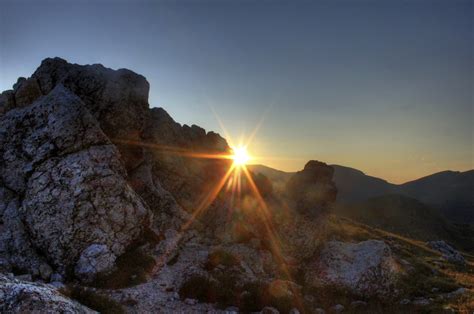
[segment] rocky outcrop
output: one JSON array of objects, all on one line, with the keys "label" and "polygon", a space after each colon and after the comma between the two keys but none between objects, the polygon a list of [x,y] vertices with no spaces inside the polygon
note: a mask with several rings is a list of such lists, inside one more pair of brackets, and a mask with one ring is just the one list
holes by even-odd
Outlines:
[{"label": "rocky outcrop", "polygon": [[5,313],[75,313],[79,314],[98,313],[64,296],[51,286],[39,283],[26,282],[10,278],[0,274],[0,312]]},{"label": "rocky outcrop", "polygon": [[444,241],[442,240],[438,240],[440,241],[430,241],[426,243],[428,247],[441,253],[443,258],[446,260],[455,264],[461,265],[465,265],[466,261],[462,254]]},{"label": "rocky outcrop", "polygon": [[226,141],[215,132],[207,132],[203,129],[195,125],[190,126],[177,124],[163,108],[151,108],[148,124],[143,136],[145,142],[151,144],[149,151],[152,156],[150,160],[153,176],[159,178],[163,188],[172,193],[179,205],[189,211],[193,211],[198,207],[204,196],[208,194],[229,168],[231,161],[220,159],[198,158],[199,153],[212,154],[220,154],[228,152],[229,148]]},{"label": "rocky outcrop", "polygon": [[335,184],[332,180],[334,169],[326,164],[321,162],[312,160],[307,163],[302,171],[296,172],[289,180],[286,186],[286,190],[290,198],[295,202],[296,208],[299,212],[314,215],[316,215],[327,212],[331,204],[333,204],[336,199],[337,191]]},{"label": "rocky outcrop", "polygon": [[305,277],[305,281],[309,286],[318,287],[330,286],[348,289],[351,293],[367,297],[372,296],[387,297],[395,291],[395,285],[399,271],[399,267],[393,257],[390,249],[383,241],[373,240],[370,240],[354,244],[336,241],[329,241],[318,257],[313,262],[309,264]]},{"label": "rocky outcrop", "polygon": [[[103,244],[116,256],[121,255],[130,243],[138,237],[150,219],[146,206],[126,182],[126,173],[121,163],[119,153],[102,131],[99,124],[81,100],[62,85],[58,85],[46,96],[40,98],[32,105],[10,111],[1,117],[0,130],[0,176],[4,193],[12,194],[8,209],[3,214],[20,217],[19,225],[24,226],[28,239],[36,250],[64,274],[68,267],[74,267],[80,255],[92,244]],[[6,233],[18,232],[7,228]],[[21,246],[15,251],[22,251]],[[9,257],[14,261],[16,257]],[[26,238],[21,236],[16,239]]]},{"label": "rocky outcrop", "polygon": [[[178,125],[162,108],[149,109],[148,100],[149,85],[144,77],[124,69],[112,70],[99,65],[84,65],[71,64],[60,58],[47,58],[29,79],[20,78],[10,91],[0,94],[0,258],[4,269],[30,273],[35,277],[41,276],[39,269],[53,268],[63,275],[73,274],[85,281],[91,281],[98,272],[109,272],[113,267],[115,261],[151,224],[156,232],[179,229],[190,217],[183,208],[193,212],[228,166],[229,161],[195,158],[191,152],[221,153],[229,150],[226,141],[217,134],[195,126]],[[150,210],[156,216],[152,220]]]}]

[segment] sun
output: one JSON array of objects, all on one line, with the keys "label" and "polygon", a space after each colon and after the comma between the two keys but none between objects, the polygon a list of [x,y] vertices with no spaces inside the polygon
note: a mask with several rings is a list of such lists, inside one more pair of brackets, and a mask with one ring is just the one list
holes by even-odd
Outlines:
[{"label": "sun", "polygon": [[239,166],[240,167],[245,166],[250,160],[251,159],[249,154],[245,146],[237,146],[239,147],[234,147],[232,148],[233,152],[232,158],[235,166]]}]

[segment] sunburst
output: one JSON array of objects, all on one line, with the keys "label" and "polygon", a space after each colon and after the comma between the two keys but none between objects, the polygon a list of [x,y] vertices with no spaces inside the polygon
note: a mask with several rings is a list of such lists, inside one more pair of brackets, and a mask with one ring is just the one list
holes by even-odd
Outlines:
[{"label": "sunburst", "polygon": [[209,191],[206,195],[203,195],[202,200],[194,210],[188,220],[181,226],[180,230],[163,255],[156,267],[155,272],[159,271],[163,265],[168,255],[174,250],[184,233],[193,223],[201,215],[206,211],[219,195],[226,185],[227,187],[226,191],[230,191],[231,209],[233,204],[234,199],[240,199],[242,187],[242,174],[259,206],[256,214],[263,226],[266,234],[264,235],[270,243],[270,247],[286,275],[291,278],[281,251],[281,242],[274,228],[271,213],[255,182],[251,173],[246,166],[256,158],[249,153],[247,148],[253,139],[262,123],[262,119],[250,136],[245,144],[234,145],[232,139],[227,132],[217,115],[215,115],[231,147],[231,151],[226,153],[215,153],[188,151],[181,148],[139,142],[123,141],[115,138],[114,142],[130,145],[137,145],[142,146],[167,154],[177,155],[189,158],[208,159],[225,159],[233,161],[223,176]]}]

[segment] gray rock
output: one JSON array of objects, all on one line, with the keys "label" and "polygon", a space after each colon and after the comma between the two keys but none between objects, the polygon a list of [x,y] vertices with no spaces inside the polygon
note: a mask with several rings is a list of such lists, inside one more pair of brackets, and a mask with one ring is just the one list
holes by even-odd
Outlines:
[{"label": "gray rock", "polygon": [[[28,107],[10,111],[0,118],[0,189],[3,181],[12,200],[11,205],[12,216],[19,214],[18,224],[21,231],[23,223],[28,231],[28,239],[23,242],[29,242],[50,261],[61,273],[68,266],[74,266],[83,250],[95,243],[105,244],[115,256],[121,255],[132,241],[136,239],[149,222],[150,214],[140,198],[125,181],[126,174],[117,151],[101,130],[98,123],[85,107],[81,100],[63,87],[58,86],[47,95]],[[15,194],[23,194],[24,198],[21,204],[15,203]],[[19,240],[23,235],[14,235]]]},{"label": "gray rock", "polygon": [[18,275],[14,277],[19,280],[31,282],[33,279],[32,280],[32,275],[30,274],[21,274],[23,275]]},{"label": "gray rock", "polygon": [[187,298],[183,301],[187,304],[190,305],[194,305],[198,303],[198,301],[194,299]]},{"label": "gray rock", "polygon": [[343,305],[339,304],[336,305],[331,308],[332,310],[333,311],[337,313],[343,312],[345,309],[345,307]]},{"label": "gray rock", "polygon": [[413,305],[418,306],[427,306],[432,302],[428,299],[424,298],[417,298],[412,301],[412,303]]},{"label": "gray rock", "polygon": [[324,314],[327,312],[323,309],[321,308],[317,308],[313,311],[317,314]]},{"label": "gray rock", "polygon": [[57,289],[62,289],[66,287],[66,285],[62,282],[57,281],[53,281],[48,284],[50,285]]},{"label": "gray rock", "polygon": [[426,243],[430,248],[439,252],[442,253],[443,258],[450,262],[457,264],[463,265],[467,264],[465,258],[461,255],[459,251],[455,250],[452,246],[448,245],[445,241],[441,240],[439,241],[430,241]]},{"label": "gray rock", "polygon": [[352,301],[350,304],[351,308],[363,308],[367,306],[367,302],[359,300],[355,300],[357,301]]},{"label": "gray rock", "polygon": [[402,305],[406,305],[411,303],[411,302],[410,300],[405,298],[406,299],[403,299],[399,302],[401,306]]},{"label": "gray rock", "polygon": [[61,274],[57,273],[53,273],[52,275],[51,273],[50,280],[52,282],[63,282],[64,280],[63,276]]},{"label": "gray rock", "polygon": [[314,215],[318,215],[327,212],[329,208],[336,200],[337,190],[335,184],[332,180],[334,169],[326,164],[315,160],[310,160],[305,166],[303,170],[295,173],[289,180],[286,186],[286,190],[291,199],[295,201],[297,210],[302,213]]},{"label": "gray rock", "polygon": [[310,286],[318,287],[325,286],[334,286],[349,289],[352,293],[363,296],[376,296],[385,297],[391,294],[395,283],[399,273],[399,268],[392,256],[391,250],[383,241],[373,240],[368,240],[357,244],[334,241],[329,241],[320,254],[319,258],[315,258],[313,262],[309,264],[309,268],[305,276],[306,283]]},{"label": "gray rock", "polygon": [[225,314],[238,314],[239,312],[239,308],[234,306],[229,306],[231,307],[227,307],[224,311]]},{"label": "gray rock", "polygon": [[83,314],[90,313],[96,313],[88,308],[72,300],[65,297],[56,290],[48,285],[37,283],[26,282],[9,278],[0,274],[0,313],[79,313]]},{"label": "gray rock", "polygon": [[300,314],[300,311],[298,309],[294,308],[290,310],[289,313],[290,314]]},{"label": "gray rock", "polygon": [[33,78],[28,79],[20,78],[17,82],[14,87],[15,99],[15,104],[17,107],[21,107],[29,105],[41,96],[43,95],[38,84],[37,80]]},{"label": "gray rock", "polygon": [[0,94],[0,116],[1,116],[7,112],[15,107],[15,98],[13,90],[7,90]]},{"label": "gray rock", "polygon": [[263,314],[279,314],[280,312],[275,308],[268,306],[266,307],[264,307],[261,312]]},{"label": "gray rock", "polygon": [[95,277],[98,274],[110,272],[113,268],[115,264],[116,257],[109,249],[106,245],[92,244],[82,252],[78,261],[75,268],[75,273],[77,277],[82,279],[85,282],[91,282]]}]

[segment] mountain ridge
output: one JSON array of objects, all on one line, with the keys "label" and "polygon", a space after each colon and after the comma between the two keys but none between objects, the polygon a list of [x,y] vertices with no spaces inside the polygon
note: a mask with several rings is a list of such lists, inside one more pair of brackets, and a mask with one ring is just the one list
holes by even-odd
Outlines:
[{"label": "mountain ridge", "polygon": [[[474,197],[472,193],[474,190],[474,170],[458,171],[446,170],[429,175],[401,184],[393,184],[383,179],[367,175],[363,171],[349,167],[337,165],[330,165],[335,169],[334,180],[338,189],[337,202],[344,203],[353,203],[388,194],[401,194],[409,197],[414,198],[438,209],[448,218],[454,221],[464,223],[469,223],[474,222]],[[290,172],[286,172],[263,165],[250,165],[249,168],[257,172],[261,172],[268,177],[281,183],[288,179],[293,174]]]}]

